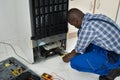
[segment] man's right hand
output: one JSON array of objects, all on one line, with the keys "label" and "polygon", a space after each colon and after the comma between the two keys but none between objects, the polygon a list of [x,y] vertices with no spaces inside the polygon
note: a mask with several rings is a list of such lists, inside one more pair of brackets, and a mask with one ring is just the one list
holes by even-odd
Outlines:
[{"label": "man's right hand", "polygon": [[75,56],[77,54],[74,49],[73,51],[72,49],[71,53],[66,54],[63,58],[63,61],[67,63],[71,60],[71,58]]}]

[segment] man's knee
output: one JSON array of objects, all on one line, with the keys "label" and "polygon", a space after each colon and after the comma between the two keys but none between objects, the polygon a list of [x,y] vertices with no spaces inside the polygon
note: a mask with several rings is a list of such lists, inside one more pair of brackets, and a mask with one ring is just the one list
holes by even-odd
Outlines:
[{"label": "man's knee", "polygon": [[84,68],[85,68],[85,64],[86,64],[84,57],[81,55],[79,55],[74,57],[70,60],[70,64],[72,68],[80,71]]},{"label": "man's knee", "polygon": [[78,56],[77,58],[75,57],[71,59],[70,63],[72,68],[78,71],[86,72],[90,72],[94,73],[94,71],[89,65],[87,62],[86,58],[85,58],[82,56]]},{"label": "man's knee", "polygon": [[75,57],[71,59],[70,62],[70,66],[74,69],[79,70],[77,69],[81,70],[79,69],[77,64],[78,64]]}]

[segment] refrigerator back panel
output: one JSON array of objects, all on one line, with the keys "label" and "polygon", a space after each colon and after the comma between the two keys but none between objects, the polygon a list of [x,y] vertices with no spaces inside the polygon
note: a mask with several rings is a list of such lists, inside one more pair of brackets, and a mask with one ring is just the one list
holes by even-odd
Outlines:
[{"label": "refrigerator back panel", "polygon": [[32,39],[36,39],[35,40],[51,36],[64,33],[67,33],[68,29],[67,20],[68,4],[68,0],[30,0],[30,7],[31,15],[32,31]]}]

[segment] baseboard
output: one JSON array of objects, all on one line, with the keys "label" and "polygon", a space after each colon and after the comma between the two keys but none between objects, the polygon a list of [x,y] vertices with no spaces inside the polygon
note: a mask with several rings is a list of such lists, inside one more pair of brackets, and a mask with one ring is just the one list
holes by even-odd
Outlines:
[{"label": "baseboard", "polygon": [[68,33],[67,36],[68,39],[75,38],[77,37],[77,32],[70,32],[72,33]]}]

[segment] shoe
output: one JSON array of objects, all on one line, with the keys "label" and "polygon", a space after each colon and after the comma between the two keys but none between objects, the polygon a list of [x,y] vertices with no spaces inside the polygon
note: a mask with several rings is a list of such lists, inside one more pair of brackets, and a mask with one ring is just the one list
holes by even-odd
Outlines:
[{"label": "shoe", "polygon": [[108,73],[107,78],[111,79],[112,80],[113,80],[120,75],[120,68],[115,68],[117,69],[113,69]]},{"label": "shoe", "polygon": [[117,69],[112,69],[108,74],[108,75],[104,76],[106,75],[99,76],[99,80],[113,80],[120,75],[120,68],[115,68]]},{"label": "shoe", "polygon": [[111,80],[106,77],[108,76],[106,76],[102,75],[104,76],[99,76],[99,80]]}]

